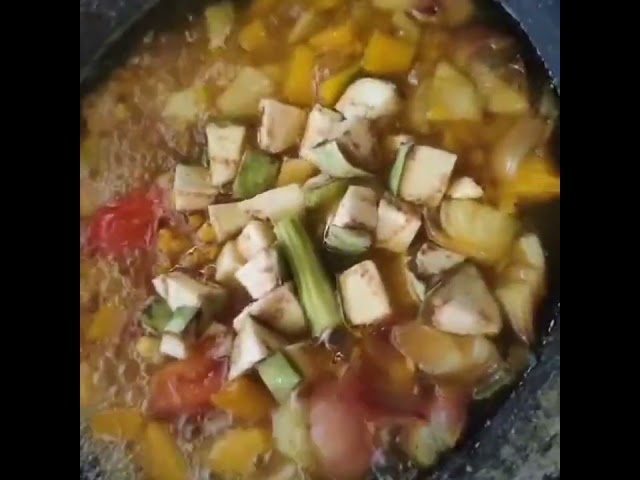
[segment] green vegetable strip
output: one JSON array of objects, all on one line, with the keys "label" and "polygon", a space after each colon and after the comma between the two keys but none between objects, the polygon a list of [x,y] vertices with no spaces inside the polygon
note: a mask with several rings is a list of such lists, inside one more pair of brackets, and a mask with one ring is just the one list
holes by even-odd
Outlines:
[{"label": "green vegetable strip", "polygon": [[342,323],[342,314],[336,297],[328,277],[316,253],[311,240],[299,219],[295,217],[280,220],[275,226],[274,230],[289,263],[303,308],[310,321],[313,335],[318,337],[324,332]]}]

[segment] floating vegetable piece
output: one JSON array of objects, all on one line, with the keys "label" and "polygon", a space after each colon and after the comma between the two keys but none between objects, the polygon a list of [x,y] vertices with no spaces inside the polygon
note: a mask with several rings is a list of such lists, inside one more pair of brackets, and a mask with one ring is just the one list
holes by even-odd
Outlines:
[{"label": "floating vegetable piece", "polygon": [[350,228],[339,227],[334,224],[329,223],[325,231],[324,238],[324,244],[328,250],[345,255],[359,255],[365,252],[370,248],[372,241],[371,234],[367,231]]},{"label": "floating vegetable piece", "polygon": [[229,430],[216,439],[209,453],[208,464],[214,474],[226,476],[246,476],[255,470],[257,461],[260,456],[268,453],[271,448],[271,436],[268,430],[258,427],[238,428]]},{"label": "floating vegetable piece", "polygon": [[516,175],[521,163],[524,159],[541,141],[545,132],[545,122],[540,118],[528,116],[524,116],[515,123],[495,146],[491,156],[491,165],[493,174],[496,179],[500,181],[508,180]]},{"label": "floating vegetable piece", "polygon": [[208,155],[210,170],[210,180],[212,185],[219,188],[229,183],[235,178],[241,158],[243,146],[246,134],[246,127],[234,125],[219,126],[214,123],[207,125],[206,130]]},{"label": "floating vegetable piece", "polygon": [[243,27],[238,34],[238,43],[243,49],[249,52],[253,52],[261,50],[269,45],[269,38],[267,30],[264,23],[261,19],[255,19]]},{"label": "floating vegetable piece", "polygon": [[247,315],[274,329],[279,332],[290,335],[299,335],[303,333],[307,330],[307,326],[303,310],[294,292],[292,283],[289,282],[279,287],[278,287],[248,306],[234,321],[234,328],[238,329],[236,325],[237,319]]},{"label": "floating vegetable piece", "polygon": [[452,183],[447,191],[448,196],[454,199],[480,199],[484,194],[483,189],[470,177],[465,176],[458,179],[453,182]]},{"label": "floating vegetable piece", "polygon": [[324,205],[336,203],[341,199],[348,187],[348,182],[344,179],[337,179],[326,174],[320,174],[308,180],[303,187],[306,208],[312,209]]},{"label": "floating vegetable piece", "polygon": [[354,25],[350,20],[344,23],[336,26],[331,26],[324,30],[312,36],[309,40],[310,45],[319,52],[324,53],[334,51],[338,51],[345,53],[357,51],[361,49],[355,30]]},{"label": "floating vegetable piece", "polygon": [[179,164],[176,167],[173,194],[174,192],[175,206],[176,210],[180,211],[201,210],[206,209],[213,201],[218,190],[211,184],[209,172],[206,168],[197,166],[190,166]]},{"label": "floating vegetable piece", "polygon": [[166,332],[177,334],[182,333],[188,324],[195,316],[199,309],[200,308],[194,307],[182,306],[184,307],[178,307],[173,313],[171,318],[163,330]]},{"label": "floating vegetable piece", "polygon": [[209,35],[209,48],[214,50],[223,46],[232,29],[235,18],[233,4],[229,1],[220,1],[214,5],[210,6],[205,9],[205,15],[208,37]]},{"label": "floating vegetable piece", "polygon": [[272,422],[274,445],[277,450],[300,465],[306,468],[311,468],[315,465],[314,448],[311,439],[309,429],[309,422],[308,413],[302,403],[293,395],[275,411],[272,417]]},{"label": "floating vegetable piece", "polygon": [[222,242],[232,237],[241,231],[249,222],[251,218],[249,214],[242,208],[242,202],[218,204],[208,206],[209,219],[218,241]]},{"label": "floating vegetable piece", "polygon": [[416,323],[410,323],[393,327],[392,334],[392,340],[396,348],[416,364],[418,368],[431,375],[473,382],[485,377],[496,364],[500,364],[502,360],[495,346],[491,341],[480,335],[468,336],[461,336],[443,332],[427,325]]},{"label": "floating vegetable piece", "polygon": [[271,352],[285,346],[285,341],[280,336],[274,333],[258,324],[253,319],[249,318],[243,324],[234,341],[231,357],[228,378],[232,380],[254,367],[257,363],[268,357]]},{"label": "floating vegetable piece", "polygon": [[235,276],[239,283],[243,285],[252,298],[257,299],[261,298],[282,283],[283,275],[280,265],[278,251],[273,247],[261,251],[238,270],[236,271]]},{"label": "floating vegetable piece", "polygon": [[278,402],[284,403],[302,379],[286,357],[281,353],[277,352],[259,364],[257,368],[259,374],[262,379]]},{"label": "floating vegetable piece", "polygon": [[235,273],[247,262],[243,255],[239,252],[236,240],[232,240],[227,242],[223,247],[216,261],[216,273],[215,277],[216,281],[225,285],[229,285],[235,283]]},{"label": "floating vegetable piece", "polygon": [[477,268],[470,264],[465,264],[449,278],[426,301],[425,306],[435,327],[443,331],[460,335],[495,335],[500,332],[502,325],[501,314],[497,303],[489,290]]},{"label": "floating vegetable piece", "polygon": [[247,224],[238,237],[236,241],[238,250],[245,259],[249,260],[263,250],[265,250],[275,242],[275,236],[270,225],[263,221],[253,220]]},{"label": "floating vegetable piece", "polygon": [[366,250],[372,244],[372,237],[376,229],[377,223],[376,194],[371,188],[353,185],[348,187],[347,191],[338,205],[336,212],[328,223],[324,238],[325,243],[330,249],[347,254],[358,254]]},{"label": "floating vegetable piece", "polygon": [[184,340],[178,336],[170,333],[166,333],[162,335],[160,344],[159,348],[161,353],[168,356],[181,360],[187,359],[188,350],[187,352],[187,346]]},{"label": "floating vegetable piece", "polygon": [[188,469],[186,460],[168,429],[166,425],[156,422],[151,422],[145,429],[141,444],[143,463],[145,470],[150,477],[159,480],[184,480],[188,478]]},{"label": "floating vegetable piece", "polygon": [[322,82],[319,87],[319,96],[322,104],[328,106],[333,106],[346,89],[348,85],[360,69],[360,65],[353,65],[342,70],[334,74]]},{"label": "floating vegetable piece", "polygon": [[204,112],[207,101],[206,89],[199,87],[192,87],[170,94],[166,102],[162,112],[162,116],[167,119],[176,123],[179,127],[189,122],[193,122]]},{"label": "floating vegetable piece", "polygon": [[326,108],[319,104],[316,104],[309,114],[306,127],[300,146],[300,156],[308,160],[309,151],[313,148],[326,141],[335,139],[341,130],[341,126],[344,119],[342,114],[329,108]]},{"label": "floating vegetable piece", "polygon": [[411,206],[400,201],[388,195],[384,195],[378,206],[378,218],[375,237],[376,237],[376,246],[382,248],[399,253],[405,252],[409,247],[413,240],[421,224],[421,216]]},{"label": "floating vegetable piece", "polygon": [[295,184],[291,184],[286,186],[272,189],[262,193],[250,199],[241,202],[240,207],[245,214],[261,219],[276,222],[283,218],[302,213],[305,207],[304,200],[304,195],[299,185]]},{"label": "floating vegetable piece", "polygon": [[412,61],[415,51],[415,45],[395,38],[392,36],[376,30],[371,37],[365,50],[362,65],[364,69],[373,74],[378,75],[384,75],[399,74],[407,72],[411,66]]},{"label": "floating vegetable piece", "polygon": [[483,96],[486,110],[491,113],[509,115],[518,115],[525,114],[529,109],[529,104],[526,92],[518,90],[516,86],[510,85],[502,79],[487,66],[480,63],[475,63],[470,68],[471,74],[480,93]]},{"label": "floating vegetable piece", "polygon": [[299,219],[291,217],[280,221],[275,226],[275,232],[287,259],[289,267],[293,274],[299,297],[307,317],[310,321],[314,336],[319,336],[326,331],[342,323],[342,315],[335,295],[326,273],[315,250],[312,242]]},{"label": "floating vegetable piece", "polygon": [[470,200],[445,200],[442,204],[440,210],[440,224],[443,230],[439,229],[431,215],[427,214],[424,218],[428,236],[431,240],[446,249],[462,255],[470,257],[482,263],[495,265],[508,255],[513,244],[518,228],[518,223],[515,218],[490,206]]},{"label": "floating vegetable piece", "polygon": [[509,265],[500,273],[496,295],[503,307],[510,321],[512,327],[518,336],[527,343],[531,343],[534,338],[534,315],[537,307],[544,294],[544,282],[546,269],[543,249],[537,236],[530,233],[522,236],[516,243]]},{"label": "floating vegetable piece", "polygon": [[144,309],[141,316],[143,324],[148,328],[157,333],[162,332],[171,318],[172,316],[172,312],[171,308],[163,298],[157,298]]},{"label": "floating vegetable piece", "polygon": [[416,270],[421,277],[425,278],[442,273],[462,263],[466,258],[462,255],[428,243],[424,243],[417,252],[415,260]]},{"label": "floating vegetable piece", "polygon": [[339,145],[337,141],[333,140],[319,145],[313,148],[309,152],[309,158],[322,172],[337,178],[344,178],[370,176],[370,173],[359,168],[353,166],[347,159],[343,148]]},{"label": "floating vegetable piece", "polygon": [[225,290],[219,286],[206,284],[200,282],[179,271],[176,271],[165,274],[163,274],[153,279],[153,284],[159,296],[163,298],[174,312],[180,307],[190,307],[199,308],[210,302],[217,303],[225,297]]},{"label": "floating vegetable piece", "polygon": [[288,73],[283,88],[283,95],[285,99],[296,105],[307,106],[311,106],[313,99],[313,93],[312,89],[313,81],[313,73],[315,58],[315,52],[309,47],[305,45],[299,45],[294,49],[292,57],[289,64]]},{"label": "floating vegetable piece", "polygon": [[365,325],[379,322],[392,313],[388,296],[376,265],[369,259],[352,267],[339,275],[338,282],[343,306],[346,318],[354,325]]},{"label": "floating vegetable piece", "polygon": [[402,145],[399,150],[389,178],[389,184],[392,192],[405,200],[433,208],[439,205],[445,193],[457,159],[455,154],[443,150],[421,145],[415,145],[407,143]]},{"label": "floating vegetable piece", "polygon": [[91,417],[90,422],[91,429],[94,436],[102,437],[106,437],[117,440],[131,441],[137,439],[143,429],[144,419],[140,411],[134,408],[117,408],[97,413]]},{"label": "floating vegetable piece", "polygon": [[280,160],[265,153],[253,150],[250,150],[244,153],[243,159],[233,185],[233,191],[234,197],[242,199],[251,198],[275,186],[278,177],[280,166]]},{"label": "floating vegetable piece", "polygon": [[258,132],[258,142],[261,148],[266,151],[272,153],[279,153],[297,144],[302,136],[305,126],[305,121],[307,117],[305,110],[279,102],[273,99],[263,99],[260,103],[260,109],[262,113],[261,123]]},{"label": "floating vegetable piece", "polygon": [[325,20],[325,16],[313,9],[311,9],[302,13],[299,17],[289,33],[287,40],[291,45],[305,40],[321,28]]},{"label": "floating vegetable piece", "polygon": [[449,64],[441,61],[436,67],[436,71],[428,89],[427,101],[428,105],[427,118],[433,121],[443,121],[464,120],[479,121],[482,117],[482,103],[474,85],[471,81]]},{"label": "floating vegetable piece", "polygon": [[400,99],[394,84],[390,82],[373,78],[363,78],[352,83],[338,101],[335,108],[347,118],[356,117],[364,117],[371,120],[385,116],[389,116],[398,112],[401,106]]},{"label": "floating vegetable piece", "polygon": [[259,104],[260,100],[273,94],[275,89],[274,83],[268,75],[262,71],[253,67],[247,66],[241,69],[233,81],[228,85],[226,89],[217,99],[216,105],[221,114],[228,117],[241,117],[254,116],[259,113]]},{"label": "floating vegetable piece", "polygon": [[90,326],[87,332],[87,338],[92,341],[111,341],[116,339],[120,334],[127,320],[126,312],[120,308],[110,305],[102,305],[94,315]]},{"label": "floating vegetable piece", "polygon": [[246,376],[241,376],[232,381],[227,383],[220,391],[212,395],[212,403],[217,407],[231,414],[235,418],[251,422],[256,422],[269,417],[271,411],[276,405],[269,391],[260,383]]},{"label": "floating vegetable piece", "polygon": [[302,185],[313,176],[318,174],[318,169],[313,163],[305,159],[297,158],[288,158],[290,159],[285,159],[281,167],[279,176],[277,182],[277,187],[288,186],[286,185],[295,184]]}]

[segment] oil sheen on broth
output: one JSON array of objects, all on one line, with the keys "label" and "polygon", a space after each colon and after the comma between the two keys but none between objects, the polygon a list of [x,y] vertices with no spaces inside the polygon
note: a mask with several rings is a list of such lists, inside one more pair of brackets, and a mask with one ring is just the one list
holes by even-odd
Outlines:
[{"label": "oil sheen on broth", "polygon": [[[531,208],[559,202],[559,176],[550,141],[560,114],[551,88],[533,88],[515,39],[482,23],[483,12],[469,0],[259,0],[243,3],[216,2],[198,9],[173,28],[149,31],[126,63],[82,101],[80,152],[80,418],[101,450],[126,457],[126,477],[172,480],[204,478],[307,479],[411,478],[418,468],[428,468],[464,437],[469,407],[508,388],[526,368],[542,329],[533,322],[547,289],[546,247],[539,237],[545,222],[528,214]],[[116,467],[104,456],[103,467],[114,472]]]}]

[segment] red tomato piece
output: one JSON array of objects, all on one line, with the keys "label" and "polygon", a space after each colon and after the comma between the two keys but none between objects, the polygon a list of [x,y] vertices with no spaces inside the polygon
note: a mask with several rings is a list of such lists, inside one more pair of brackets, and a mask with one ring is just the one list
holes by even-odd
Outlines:
[{"label": "red tomato piece", "polygon": [[170,363],[154,374],[151,380],[149,410],[154,417],[168,419],[183,414],[193,416],[214,408],[210,396],[218,392],[223,385],[227,372],[228,358],[213,359],[206,351],[201,350],[185,359]]},{"label": "red tomato piece", "polygon": [[161,215],[156,196],[153,192],[146,192],[136,191],[123,198],[102,207],[97,210],[92,219],[88,229],[87,246],[90,251],[99,255],[112,256],[119,256],[129,251],[147,249],[153,244],[159,219]]},{"label": "red tomato piece", "polygon": [[363,411],[352,399],[349,393],[343,392],[337,382],[323,384],[316,388],[310,399],[310,413],[311,437],[317,449],[321,463],[328,474],[339,480],[345,479],[358,478],[365,474],[369,467],[373,452],[371,433],[367,427]]}]

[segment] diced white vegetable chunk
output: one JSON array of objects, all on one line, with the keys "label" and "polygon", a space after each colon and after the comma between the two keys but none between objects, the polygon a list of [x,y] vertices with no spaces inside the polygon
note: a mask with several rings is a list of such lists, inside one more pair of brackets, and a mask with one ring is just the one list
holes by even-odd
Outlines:
[{"label": "diced white vegetable chunk", "polygon": [[211,184],[217,187],[220,187],[231,182],[236,175],[242,154],[242,149],[246,133],[246,127],[237,125],[219,126],[212,123],[206,127],[207,144],[210,166]]},{"label": "diced white vegetable chunk", "polygon": [[247,262],[239,251],[235,240],[231,240],[226,243],[221,250],[216,261],[216,274],[215,279],[222,284],[227,285],[235,283],[235,273]]},{"label": "diced white vegetable chunk", "polygon": [[335,132],[337,132],[344,117],[340,113],[320,105],[316,104],[311,111],[308,117],[306,128],[300,146],[299,154],[303,158],[308,159],[309,152],[312,148],[325,141],[335,138]]},{"label": "diced white vegetable chunk", "polygon": [[263,99],[260,103],[260,109],[262,113],[261,122],[258,132],[258,143],[263,150],[273,153],[279,153],[297,144],[303,133],[305,126],[306,114],[305,110],[278,101],[273,99]]},{"label": "diced white vegetable chunk", "polygon": [[274,350],[284,346],[285,341],[272,332],[261,326],[251,319],[248,319],[242,326],[236,337],[232,348],[229,373],[228,378],[232,380],[250,369],[259,362],[265,358]]},{"label": "diced white vegetable chunk", "polygon": [[282,274],[277,250],[274,247],[260,252],[236,272],[235,277],[245,288],[254,299],[260,298],[278,286],[281,282],[282,278]]},{"label": "diced white vegetable chunk", "polygon": [[203,167],[178,164],[175,171],[174,188],[175,208],[179,211],[201,210],[207,208],[215,198],[217,190],[210,182],[208,170]]},{"label": "diced white vegetable chunk", "polygon": [[347,319],[354,325],[363,325],[376,323],[382,320],[391,313],[391,304],[377,268],[371,260],[367,260],[355,265],[339,275],[338,281],[342,303]]},{"label": "diced white vegetable chunk", "polygon": [[421,215],[409,205],[396,199],[389,195],[384,195],[378,206],[378,219],[376,233],[376,246],[395,252],[400,253],[405,252],[408,248],[413,240],[421,224]]},{"label": "diced white vegetable chunk", "polygon": [[332,222],[335,226],[346,228],[364,229],[373,233],[376,229],[378,218],[378,214],[376,205],[377,201],[376,193],[368,187],[356,186],[351,185],[346,192],[339,204]]},{"label": "diced white vegetable chunk", "polygon": [[343,146],[336,140],[332,140],[321,144],[311,149],[308,153],[308,160],[314,164],[321,172],[335,178],[347,178],[369,176],[372,174],[352,165],[346,154],[348,149]]},{"label": "diced white vegetable chunk", "polygon": [[370,119],[375,119],[385,116],[395,114],[400,108],[400,100],[394,84],[387,81],[371,78],[362,78],[350,85],[338,101],[335,108],[346,117],[364,117]]},{"label": "diced white vegetable chunk", "polygon": [[465,176],[455,180],[450,186],[447,192],[448,196],[455,199],[478,199],[482,197],[484,193],[483,189],[470,177]]},{"label": "diced white vegetable chunk", "polygon": [[444,195],[457,159],[456,154],[427,146],[417,146],[411,150],[405,163],[401,179],[399,191],[400,197],[408,201],[434,208],[439,205]]},{"label": "diced white vegetable chunk", "polygon": [[307,327],[303,310],[298,300],[293,291],[293,286],[290,281],[266,294],[265,296],[246,307],[234,320],[233,324],[235,331],[239,331],[247,320],[251,318],[255,319],[271,327],[279,332],[290,335],[296,335],[304,333]]},{"label": "diced white vegetable chunk", "polygon": [[500,310],[498,305],[477,268],[470,264],[463,266],[440,288],[428,299],[433,312],[432,321],[434,326],[442,331],[462,335],[496,335],[502,329],[502,320]]},{"label": "diced white vegetable chunk", "polygon": [[298,214],[305,209],[304,194],[300,186],[296,184],[291,184],[285,186],[269,190],[254,197],[241,202],[240,206],[246,214],[261,219],[276,222],[285,217]]},{"label": "diced white vegetable chunk", "polygon": [[457,266],[465,260],[464,256],[437,246],[432,244],[424,243],[419,250],[416,256],[416,270],[421,277],[426,277],[438,274]]},{"label": "diced white vegetable chunk", "polygon": [[210,205],[208,209],[211,224],[216,234],[216,238],[220,242],[224,241],[238,233],[248,224],[251,219],[249,215],[242,209],[240,203],[229,203],[223,204]]},{"label": "diced white vegetable chunk", "polygon": [[371,162],[375,144],[375,140],[370,120],[364,117],[357,117],[344,118],[340,113],[317,104],[310,113],[300,148],[300,156],[317,164],[313,149],[321,144],[335,140],[337,145],[364,164]]},{"label": "diced white vegetable chunk", "polygon": [[371,121],[363,117],[352,117],[344,120],[337,128],[335,132],[335,138],[340,146],[347,148],[348,152],[362,162],[370,161],[372,156],[375,144],[375,138],[372,130]]},{"label": "diced white vegetable chunk", "polygon": [[200,308],[205,300],[209,298],[215,297],[223,293],[223,289],[217,286],[204,284],[193,279],[187,275],[181,272],[176,271],[161,275],[151,280],[158,295],[164,299],[173,311],[180,307],[189,307]]},{"label": "diced white vegetable chunk", "polygon": [[185,359],[187,356],[187,349],[184,341],[179,337],[175,335],[166,333],[162,336],[159,349],[161,353],[165,355],[170,356],[177,359]]},{"label": "diced white vegetable chunk", "polygon": [[275,242],[275,236],[270,225],[263,221],[255,220],[251,220],[245,227],[237,238],[237,246],[240,253],[245,259],[249,260],[261,251],[267,248]]}]

